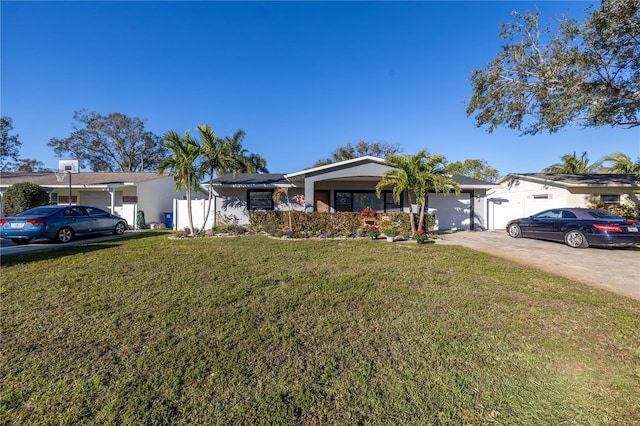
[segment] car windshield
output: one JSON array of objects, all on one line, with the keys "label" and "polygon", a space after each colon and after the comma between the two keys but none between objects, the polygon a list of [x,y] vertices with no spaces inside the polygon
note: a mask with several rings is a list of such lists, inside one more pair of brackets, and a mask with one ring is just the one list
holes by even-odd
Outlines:
[{"label": "car windshield", "polygon": [[54,210],[50,207],[43,206],[41,207],[37,207],[23,211],[15,216],[38,216],[51,214],[50,213]]},{"label": "car windshield", "polygon": [[587,213],[591,216],[597,219],[611,219],[624,220],[623,218],[608,211],[602,210],[591,210]]}]

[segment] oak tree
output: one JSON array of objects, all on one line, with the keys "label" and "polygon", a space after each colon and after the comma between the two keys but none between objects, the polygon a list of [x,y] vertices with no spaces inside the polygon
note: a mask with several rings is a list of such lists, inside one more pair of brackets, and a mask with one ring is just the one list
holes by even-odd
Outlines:
[{"label": "oak tree", "polygon": [[535,134],[539,132],[555,132],[574,123],[586,127],[610,126],[629,129],[640,126],[640,0],[602,0],[599,9],[588,8],[585,20],[581,22],[568,18],[559,18],[557,29],[542,25],[539,11],[523,13],[513,12],[516,22],[502,24],[499,36],[507,41],[493,60],[483,69],[475,69],[471,76],[473,94],[467,106],[467,115],[473,115],[478,127],[486,126],[489,133],[499,127],[515,129],[524,134]]},{"label": "oak tree", "polygon": [[137,117],[129,117],[121,113],[116,112],[105,116],[97,113],[81,110],[74,113],[73,119],[77,124],[73,124],[73,132],[66,138],[51,138],[47,146],[53,147],[56,155],[60,157],[66,154],[79,161],[80,167],[88,166],[92,170],[98,172],[138,172],[156,169],[159,161],[166,157],[168,151],[158,136],[144,129],[144,120]]},{"label": "oak tree", "polygon": [[312,166],[317,167],[351,159],[367,156],[372,156],[382,158],[386,158],[391,155],[399,153],[403,150],[396,144],[392,144],[382,141],[370,142],[360,141],[353,145],[349,143],[347,145],[338,148],[332,153],[330,158],[319,160]]}]

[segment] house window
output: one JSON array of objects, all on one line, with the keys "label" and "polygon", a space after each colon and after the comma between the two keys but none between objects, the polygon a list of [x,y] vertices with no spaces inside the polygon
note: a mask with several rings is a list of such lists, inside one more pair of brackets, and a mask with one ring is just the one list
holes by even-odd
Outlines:
[{"label": "house window", "polygon": [[384,211],[386,212],[401,211],[401,206],[397,205],[393,200],[392,192],[383,192],[379,199],[374,191],[335,191],[335,209],[339,212],[358,212],[370,206],[374,210],[379,212]]},{"label": "house window", "polygon": [[58,193],[54,192],[50,193],[50,204],[55,205],[59,204],[58,203]]},{"label": "house window", "polygon": [[335,192],[335,210],[339,212],[349,212],[353,211],[352,194],[351,192]]},{"label": "house window", "polygon": [[396,204],[393,197],[393,193],[391,192],[383,192],[384,206],[384,211],[387,212],[401,212],[402,210],[402,199],[400,204]]},{"label": "house window", "polygon": [[248,196],[247,194],[248,204],[248,210],[274,210],[273,191],[271,190],[248,190]]},{"label": "house window", "polygon": [[606,195],[600,195],[600,202],[606,205],[620,205],[620,195],[618,194],[608,194]]}]

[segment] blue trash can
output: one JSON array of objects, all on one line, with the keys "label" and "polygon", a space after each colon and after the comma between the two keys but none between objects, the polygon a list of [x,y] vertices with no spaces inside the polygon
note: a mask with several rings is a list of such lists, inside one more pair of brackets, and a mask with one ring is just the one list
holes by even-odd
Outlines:
[{"label": "blue trash can", "polygon": [[165,212],[164,215],[164,222],[167,229],[173,229],[173,213],[171,212]]}]

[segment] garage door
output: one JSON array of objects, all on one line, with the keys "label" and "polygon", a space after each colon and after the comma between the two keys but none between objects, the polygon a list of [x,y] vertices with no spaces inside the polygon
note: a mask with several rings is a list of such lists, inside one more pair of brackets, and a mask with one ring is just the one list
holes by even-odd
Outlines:
[{"label": "garage door", "polygon": [[439,230],[469,230],[471,224],[470,193],[461,193],[458,198],[454,194],[444,195],[439,193],[437,194],[429,194],[428,203],[428,208],[437,210],[436,215],[438,222],[438,226]]},{"label": "garage door", "polygon": [[[111,198],[109,192],[103,191],[93,191],[91,192],[84,192],[80,193],[80,198],[79,203],[81,204],[88,205],[100,208],[110,212],[111,206]],[[115,196],[114,204],[117,208],[117,206],[122,206],[122,192],[116,191]]]}]

